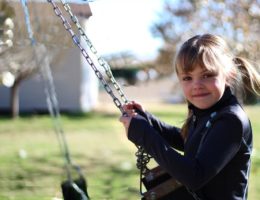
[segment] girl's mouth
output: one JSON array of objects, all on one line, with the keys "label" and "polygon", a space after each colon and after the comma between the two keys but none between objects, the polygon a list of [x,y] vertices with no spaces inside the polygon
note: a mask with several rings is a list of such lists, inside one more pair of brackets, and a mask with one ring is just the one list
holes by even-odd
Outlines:
[{"label": "girl's mouth", "polygon": [[195,94],[191,96],[194,98],[204,97],[210,94],[208,93],[198,93],[200,94]]}]

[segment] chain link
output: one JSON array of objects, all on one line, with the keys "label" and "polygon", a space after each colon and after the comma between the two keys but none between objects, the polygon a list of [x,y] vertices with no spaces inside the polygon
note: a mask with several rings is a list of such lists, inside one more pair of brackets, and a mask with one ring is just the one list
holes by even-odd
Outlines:
[{"label": "chain link", "polygon": [[98,53],[96,49],[89,38],[87,36],[78,19],[73,13],[70,6],[69,5],[65,0],[59,0],[61,1],[66,12],[69,14],[72,21],[76,26],[79,33],[86,42],[86,43],[91,51],[97,58],[99,65],[103,67],[107,76],[110,80],[114,87],[117,91],[121,98],[124,103],[127,103],[128,101],[126,97],[121,88],[113,76],[111,71],[111,67],[109,65]]},{"label": "chain link", "polygon": [[[74,32],[71,25],[66,18],[62,15],[62,11],[61,10],[56,4],[53,0],[47,0],[48,2],[52,4],[55,14],[59,17],[62,22],[64,27],[68,32],[71,36],[74,43],[80,50],[83,56],[94,71],[97,77],[100,81],[106,91],[111,97],[112,98],[114,103],[119,110],[123,113],[124,113],[121,101],[116,97],[111,88],[107,82],[104,78],[102,74],[97,68],[87,52],[82,46],[80,43],[80,39],[79,38]],[[115,87],[120,89],[117,90],[121,92],[121,97],[126,97],[125,96],[118,85],[118,84],[116,84],[117,86]],[[69,5],[65,3],[64,2],[64,1],[62,2],[65,4],[62,5]],[[73,15],[74,16],[73,18],[75,21],[76,17]],[[83,30],[82,27],[80,30],[84,31]],[[125,102],[127,102],[126,98],[125,98]],[[68,6],[66,7],[68,11]],[[69,8],[70,12],[72,11]],[[113,77],[111,73],[110,76],[112,76]],[[94,49],[94,47],[91,48]],[[104,59],[99,59],[102,60]]]}]

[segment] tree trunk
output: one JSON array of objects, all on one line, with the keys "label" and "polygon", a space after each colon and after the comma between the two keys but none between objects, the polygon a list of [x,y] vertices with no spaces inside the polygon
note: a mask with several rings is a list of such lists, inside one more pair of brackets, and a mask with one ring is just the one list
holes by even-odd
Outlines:
[{"label": "tree trunk", "polygon": [[16,81],[11,89],[11,110],[12,118],[14,119],[18,117],[19,117],[19,83],[17,82]]}]

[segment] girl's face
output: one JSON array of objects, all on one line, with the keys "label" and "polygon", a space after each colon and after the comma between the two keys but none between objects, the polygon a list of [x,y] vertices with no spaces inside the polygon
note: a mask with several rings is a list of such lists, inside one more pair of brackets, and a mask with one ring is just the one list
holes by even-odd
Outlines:
[{"label": "girl's face", "polygon": [[199,67],[201,66],[196,66],[193,71],[189,72],[179,72],[178,75],[184,94],[187,100],[195,106],[201,109],[206,109],[212,106],[219,101],[222,96],[224,92],[226,83],[226,79],[223,73],[224,72],[212,72],[204,68]]}]

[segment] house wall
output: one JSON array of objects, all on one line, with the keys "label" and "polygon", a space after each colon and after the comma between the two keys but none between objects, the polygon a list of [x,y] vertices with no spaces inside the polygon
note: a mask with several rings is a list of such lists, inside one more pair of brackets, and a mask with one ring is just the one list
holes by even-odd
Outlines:
[{"label": "house wall", "polygon": [[[80,101],[81,94],[82,74],[80,55],[77,50],[77,49],[73,48],[65,51],[62,61],[58,64],[61,66],[55,66],[52,72],[53,77],[54,81],[54,85],[56,92],[59,105],[61,111],[75,112],[82,111],[82,107]],[[38,112],[47,111],[46,96],[44,89],[44,81],[40,74],[37,74],[29,79],[22,82],[20,86],[19,93],[19,103],[21,112]],[[0,86],[0,112],[10,110],[10,89],[4,86]]]},{"label": "house wall", "polygon": [[[52,73],[54,81],[54,85],[56,92],[59,105],[61,111],[68,111],[72,112],[81,111],[80,96],[80,90],[82,79],[82,72],[80,62],[80,56],[76,49],[72,48],[65,52],[61,63],[53,69]],[[41,110],[46,110],[46,95],[44,91],[44,82],[41,76],[37,75],[26,81],[22,83],[20,93],[20,111]]]},{"label": "house wall", "polygon": [[3,112],[11,110],[9,109],[10,107],[10,91],[11,93],[10,89],[4,86],[1,86],[0,84],[0,112]]}]

